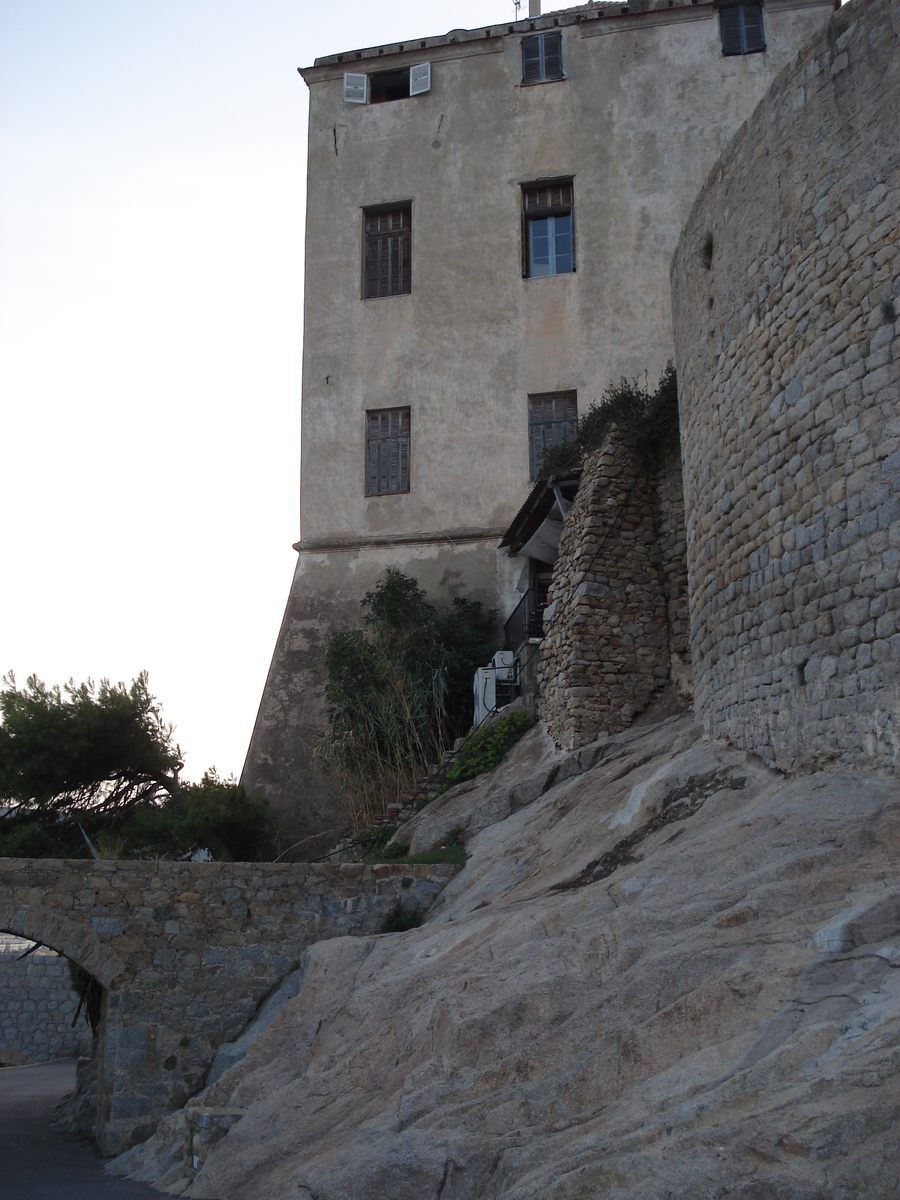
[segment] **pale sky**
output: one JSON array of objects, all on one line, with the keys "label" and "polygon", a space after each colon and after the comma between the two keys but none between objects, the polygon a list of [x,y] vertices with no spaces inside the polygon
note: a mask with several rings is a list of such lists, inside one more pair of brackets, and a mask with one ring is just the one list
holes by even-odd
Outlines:
[{"label": "pale sky", "polygon": [[214,765],[224,774],[241,770],[292,576],[299,525],[299,442],[307,91],[296,69],[322,54],[514,20],[513,0],[347,1],[337,6],[302,0],[0,0],[0,565],[0,670],[60,683],[71,677],[130,681],[144,667],[185,754],[187,779]]}]

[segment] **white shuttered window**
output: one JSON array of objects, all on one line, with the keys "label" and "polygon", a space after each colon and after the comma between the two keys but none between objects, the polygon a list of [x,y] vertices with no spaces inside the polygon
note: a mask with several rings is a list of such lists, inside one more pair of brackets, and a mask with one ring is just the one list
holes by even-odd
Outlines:
[{"label": "white shuttered window", "polygon": [[429,92],[431,88],[431,63],[424,63],[419,65],[411,66],[409,74],[409,95],[413,96]]},{"label": "white shuttered window", "polygon": [[355,73],[345,73],[343,77],[343,98],[346,103],[352,103],[367,104],[367,75]]}]

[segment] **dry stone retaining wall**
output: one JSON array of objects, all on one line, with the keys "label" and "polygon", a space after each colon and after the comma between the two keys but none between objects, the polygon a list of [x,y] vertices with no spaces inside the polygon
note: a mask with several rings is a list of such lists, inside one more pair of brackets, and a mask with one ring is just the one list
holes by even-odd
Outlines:
[{"label": "dry stone retaining wall", "polygon": [[81,1016],[74,1028],[72,1023],[78,1006],[78,995],[72,990],[67,960],[50,950],[41,947],[22,957],[34,944],[26,939],[0,938],[0,1065],[14,1065],[90,1054],[92,1040],[89,1028]]},{"label": "dry stone retaining wall", "polygon": [[835,758],[878,768],[895,768],[900,740],[900,326],[900,8],[897,0],[852,0],[781,75],[713,171],[685,227],[673,264],[673,301],[685,476],[694,676],[697,708],[707,728],[788,767]]},{"label": "dry stone retaining wall", "polygon": [[599,734],[623,730],[671,675],[674,660],[679,683],[689,689],[683,502],[681,498],[680,461],[676,453],[657,476],[649,477],[625,437],[612,427],[603,445],[587,459],[579,491],[563,530],[545,621],[545,635],[540,652],[541,716],[557,745],[571,750],[595,739]]},{"label": "dry stone retaining wall", "polygon": [[161,1115],[180,1106],[202,1086],[218,1046],[239,1036],[264,998],[298,963],[305,946],[328,937],[379,932],[385,916],[397,901],[425,909],[459,868],[447,865],[270,864],[0,859],[0,929],[47,945],[86,967],[106,988],[100,1036],[97,1136],[104,1154],[117,1153],[152,1134]]}]

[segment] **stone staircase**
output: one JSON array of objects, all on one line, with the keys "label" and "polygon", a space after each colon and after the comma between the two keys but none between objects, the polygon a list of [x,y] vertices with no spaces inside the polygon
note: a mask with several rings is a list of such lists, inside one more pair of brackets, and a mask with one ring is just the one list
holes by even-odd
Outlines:
[{"label": "stone staircase", "polygon": [[319,861],[356,862],[364,856],[363,841],[367,833],[404,824],[413,818],[420,809],[443,791],[447,774],[459,755],[472,731],[467,735],[457,739],[452,749],[444,751],[440,763],[428,765],[425,772],[412,787],[401,788],[397,801],[388,805],[384,813],[375,817],[367,829],[345,835],[340,842]]}]

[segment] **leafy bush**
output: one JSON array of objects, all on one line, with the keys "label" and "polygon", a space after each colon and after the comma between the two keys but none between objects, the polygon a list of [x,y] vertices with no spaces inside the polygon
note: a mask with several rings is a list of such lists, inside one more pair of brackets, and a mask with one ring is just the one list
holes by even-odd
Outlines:
[{"label": "leafy bush", "polygon": [[265,855],[270,846],[270,830],[266,802],[249,797],[244,788],[233,779],[223,779],[212,769],[204,774],[200,783],[182,783],[179,794],[160,805],[148,806],[135,810],[123,824],[120,833],[126,854],[160,857],[180,857],[202,848],[208,848],[215,857],[243,861],[256,861]]},{"label": "leafy bush", "polygon": [[421,926],[424,920],[421,910],[416,905],[404,906],[401,900],[397,899],[382,923],[381,932],[385,933],[402,932]]},{"label": "leafy bush", "polygon": [[481,726],[466,742],[458,758],[448,770],[444,790],[474,777],[497,766],[511,747],[534,725],[535,719],[531,714],[523,711],[513,711],[494,723]]},{"label": "leafy bush", "polygon": [[385,845],[383,849],[373,851],[364,861],[372,863],[397,861],[401,858],[406,865],[448,863],[464,865],[467,858],[465,847],[465,830],[459,825],[450,830],[436,843],[425,852],[409,855],[409,845],[394,843]]},{"label": "leafy bush", "polygon": [[337,634],[328,646],[326,696],[329,706],[329,729],[316,747],[317,762],[338,777],[343,785],[354,825],[365,824],[395,796],[400,786],[411,786],[429,763],[439,760],[446,744],[471,721],[471,679],[476,667],[491,658],[496,614],[475,601],[455,598],[448,614],[442,617],[413,578],[389,568],[382,580],[362,599],[364,629]]},{"label": "leafy bush", "polygon": [[542,479],[565,474],[581,466],[590,453],[601,445],[611,425],[616,425],[650,467],[673,446],[677,445],[679,433],[676,371],[671,361],[667,364],[654,393],[638,381],[621,378],[618,384],[607,387],[598,403],[592,405],[579,422],[576,437],[570,442],[548,448],[544,453],[537,476]]}]

